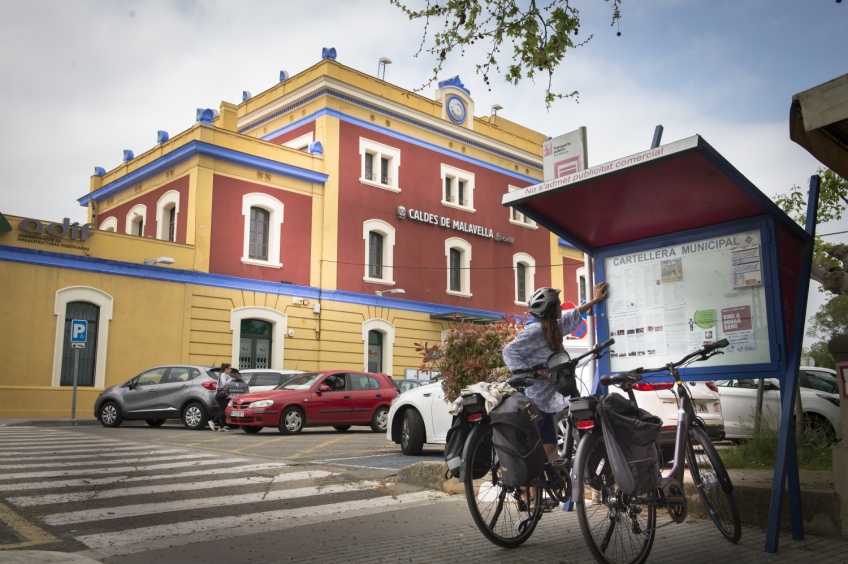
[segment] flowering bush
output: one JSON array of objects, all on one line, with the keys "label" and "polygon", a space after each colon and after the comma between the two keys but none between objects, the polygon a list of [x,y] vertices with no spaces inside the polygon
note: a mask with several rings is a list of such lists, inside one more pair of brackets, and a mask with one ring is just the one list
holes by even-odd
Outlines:
[{"label": "flowering bush", "polygon": [[512,341],[524,325],[524,319],[517,321],[506,317],[495,323],[482,325],[462,321],[457,319],[452,322],[443,344],[415,343],[416,351],[421,353],[423,358],[421,370],[438,370],[443,380],[443,387],[448,401],[452,402],[459,396],[462,389],[477,382],[494,382],[511,375],[503,362],[502,351],[505,345]]}]

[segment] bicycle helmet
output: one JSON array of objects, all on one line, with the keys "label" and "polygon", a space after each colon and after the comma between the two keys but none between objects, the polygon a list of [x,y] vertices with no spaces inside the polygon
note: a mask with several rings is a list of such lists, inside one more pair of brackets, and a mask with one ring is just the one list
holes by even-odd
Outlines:
[{"label": "bicycle helmet", "polygon": [[541,317],[551,306],[560,302],[559,296],[560,290],[548,287],[543,287],[536,290],[530,298],[527,303],[529,313],[536,317]]}]

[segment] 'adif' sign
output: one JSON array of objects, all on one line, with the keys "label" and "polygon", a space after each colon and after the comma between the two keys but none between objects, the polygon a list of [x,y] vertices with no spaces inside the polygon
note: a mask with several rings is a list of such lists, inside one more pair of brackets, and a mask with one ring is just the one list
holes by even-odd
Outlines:
[{"label": "'adif' sign", "polygon": [[81,225],[77,222],[71,224],[69,218],[65,218],[61,224],[57,222],[46,224],[36,219],[28,218],[23,218],[19,224],[19,228],[25,232],[39,235],[44,234],[59,238],[69,238],[75,240],[86,241],[93,233],[88,229],[95,224],[89,223]]}]

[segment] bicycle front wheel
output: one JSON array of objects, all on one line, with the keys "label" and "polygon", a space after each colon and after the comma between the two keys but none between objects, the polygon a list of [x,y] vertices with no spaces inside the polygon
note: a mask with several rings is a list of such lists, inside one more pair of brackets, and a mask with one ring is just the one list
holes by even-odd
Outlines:
[{"label": "bicycle front wheel", "polygon": [[497,455],[492,444],[492,427],[486,423],[475,426],[467,438],[463,457],[466,468],[465,493],[469,509],[476,525],[488,540],[502,548],[515,548],[524,543],[533,533],[541,516],[542,509],[540,504],[542,491],[539,486],[516,488],[503,485],[501,470]]},{"label": "bicycle front wheel", "polygon": [[732,493],[732,485],[728,474],[717,452],[703,429],[699,426],[693,425],[689,431],[689,439],[686,446],[686,453],[687,461],[693,480],[708,513],[723,536],[733,543],[738,542],[741,537],[741,524],[737,506]]},{"label": "bicycle front wheel", "polygon": [[583,438],[578,447],[575,459],[575,487],[573,495],[581,532],[591,552],[598,562],[614,564],[640,564],[646,561],[654,541],[656,521],[656,507],[648,497],[629,496],[620,491],[616,483],[607,456],[603,434],[598,427],[595,432]]}]

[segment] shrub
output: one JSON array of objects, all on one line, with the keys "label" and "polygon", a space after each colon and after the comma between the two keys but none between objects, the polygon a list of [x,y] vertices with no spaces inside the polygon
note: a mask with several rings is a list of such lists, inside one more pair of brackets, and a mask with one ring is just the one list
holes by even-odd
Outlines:
[{"label": "shrub", "polygon": [[510,376],[503,360],[502,351],[505,345],[512,341],[524,325],[524,318],[518,321],[508,318],[503,318],[497,322],[489,324],[476,324],[455,319],[451,323],[443,344],[415,343],[415,351],[422,354],[421,370],[436,370],[440,372],[446,397],[450,403],[460,396],[461,389],[478,382],[493,382]]}]

